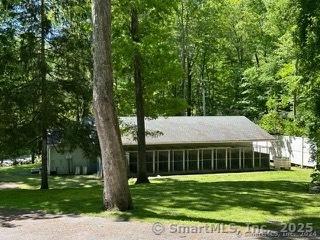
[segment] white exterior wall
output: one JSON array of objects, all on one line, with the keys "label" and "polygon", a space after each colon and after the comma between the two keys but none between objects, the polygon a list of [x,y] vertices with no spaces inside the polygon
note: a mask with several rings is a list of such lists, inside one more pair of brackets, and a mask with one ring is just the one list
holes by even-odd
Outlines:
[{"label": "white exterior wall", "polygon": [[317,164],[311,158],[312,154],[311,153],[311,148],[310,139],[306,138],[290,136],[275,136],[277,140],[270,142],[254,142],[253,144],[255,151],[265,153],[270,153],[270,159],[273,160],[277,157],[288,157],[292,164],[309,167],[313,167]]},{"label": "white exterior wall", "polygon": [[48,165],[49,172],[53,171],[57,171],[57,174],[70,174],[75,173],[75,168],[77,167],[81,167],[85,166],[89,169],[90,161],[83,154],[82,149],[78,148],[71,152],[65,151],[67,152],[58,152],[56,148],[54,147],[49,147],[48,150]]}]

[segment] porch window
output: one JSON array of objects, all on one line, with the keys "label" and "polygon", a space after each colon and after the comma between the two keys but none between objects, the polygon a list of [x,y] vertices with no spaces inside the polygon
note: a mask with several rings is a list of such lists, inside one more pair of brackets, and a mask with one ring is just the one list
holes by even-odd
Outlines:
[{"label": "porch window", "polygon": [[172,151],[172,171],[183,171],[184,152],[183,150],[179,151],[181,150],[174,150],[176,151]]},{"label": "porch window", "polygon": [[226,149],[216,149],[217,159],[217,170],[225,170],[226,168]]},{"label": "porch window", "polygon": [[157,160],[158,166],[158,172],[167,172],[169,171],[168,167],[169,157],[169,153],[171,152],[167,151],[158,151],[158,156]]}]

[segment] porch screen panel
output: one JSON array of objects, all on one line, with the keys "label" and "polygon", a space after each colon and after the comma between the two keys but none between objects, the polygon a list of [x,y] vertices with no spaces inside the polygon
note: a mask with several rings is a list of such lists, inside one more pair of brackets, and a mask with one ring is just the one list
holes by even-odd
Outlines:
[{"label": "porch screen panel", "polygon": [[172,167],[172,171],[183,171],[183,151],[173,151],[171,164],[173,165],[171,165]]},{"label": "porch screen panel", "polygon": [[158,154],[158,161],[159,167],[158,171],[161,172],[168,172],[168,159],[169,161],[168,157],[169,151],[159,151]]},{"label": "porch screen panel", "polygon": [[239,159],[240,155],[239,154],[240,149],[236,148],[232,148],[231,150],[230,148],[231,154],[231,169],[238,169],[240,168]]},{"label": "porch screen panel", "polygon": [[131,174],[136,174],[137,172],[137,152],[129,152],[129,170]]},{"label": "porch screen panel", "polygon": [[188,170],[190,171],[194,171],[198,170],[198,151],[196,150],[188,150]]},{"label": "porch screen panel", "polygon": [[146,152],[146,162],[147,172],[149,173],[153,173],[153,152]]},{"label": "porch screen panel", "polygon": [[254,160],[255,166],[254,164],[255,168],[261,168],[260,163],[260,153],[258,152],[254,152]]},{"label": "porch screen panel", "polygon": [[261,153],[261,167],[265,169],[268,169],[269,167],[269,162],[270,162],[269,158],[269,154]]},{"label": "porch screen panel", "polygon": [[226,168],[226,149],[219,149],[215,150],[217,151],[217,170],[225,170]]},{"label": "porch screen panel", "polygon": [[253,168],[253,152],[251,148],[243,148],[243,150],[244,168],[249,169]]},{"label": "porch screen panel", "polygon": [[211,162],[212,163],[211,159],[212,155],[212,151],[210,150],[203,150],[202,153],[202,169],[205,170],[211,170],[212,168]]}]

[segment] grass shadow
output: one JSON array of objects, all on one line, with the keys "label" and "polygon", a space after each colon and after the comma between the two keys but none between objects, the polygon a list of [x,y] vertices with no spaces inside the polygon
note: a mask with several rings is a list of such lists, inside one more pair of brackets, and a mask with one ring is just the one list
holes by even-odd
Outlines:
[{"label": "grass shadow", "polygon": [[[307,179],[310,173],[303,170],[280,172],[246,173],[237,173],[160,178],[152,179],[152,184],[146,185],[130,185],[135,208],[131,211],[124,213],[114,213],[115,216],[124,221],[129,221],[133,219],[152,221],[158,221],[200,223],[233,223],[243,227],[249,224],[264,224],[274,228],[273,221],[284,222],[303,221],[303,223],[312,220],[315,227],[320,229],[320,210],[319,206],[320,196],[307,194]],[[103,211],[101,181],[93,176],[80,176],[70,177],[50,177],[50,182],[54,189],[43,191],[32,189],[6,189],[0,190],[0,209],[24,209],[30,211],[42,211],[46,213],[63,214],[85,214],[101,216],[111,216]],[[12,176],[13,172],[0,176],[1,180],[8,176],[10,180],[21,181],[21,177]]]}]

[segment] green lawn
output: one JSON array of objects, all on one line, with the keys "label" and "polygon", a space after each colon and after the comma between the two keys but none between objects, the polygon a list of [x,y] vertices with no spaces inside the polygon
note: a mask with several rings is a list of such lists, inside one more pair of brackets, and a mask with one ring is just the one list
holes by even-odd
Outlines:
[{"label": "green lawn", "polygon": [[[125,219],[134,219],[152,221],[161,221],[193,223],[235,223],[240,226],[244,226],[248,223],[255,224],[265,224],[272,221],[303,223],[312,222],[315,227],[320,229],[320,196],[307,194],[307,184],[310,180],[311,170],[295,168],[291,171],[280,171],[197,175],[177,176],[151,179],[151,185],[133,185],[132,179],[130,183],[135,209],[127,213],[114,213],[112,214]],[[110,213],[104,212],[102,208],[102,190],[100,180],[93,176],[59,177],[50,177],[51,190],[45,191],[37,190],[39,183],[39,176],[29,174],[30,170],[33,166],[21,166],[13,168],[0,168],[0,184],[6,182],[17,183],[23,189],[10,189],[0,190],[0,209],[25,210],[41,210],[51,213],[72,213],[110,217]]]}]

